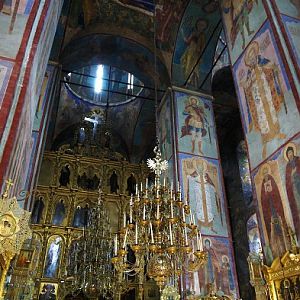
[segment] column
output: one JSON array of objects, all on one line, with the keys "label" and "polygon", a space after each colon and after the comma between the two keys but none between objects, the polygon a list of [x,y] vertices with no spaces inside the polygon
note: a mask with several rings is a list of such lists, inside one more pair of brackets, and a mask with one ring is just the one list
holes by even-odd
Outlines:
[{"label": "column", "polygon": [[299,83],[299,1],[262,0],[252,1],[223,0],[221,5],[224,24],[239,104],[244,133],[246,138],[252,180],[266,262],[270,264],[274,259],[290,249],[290,241],[287,233],[290,228],[297,233],[298,240],[300,236],[300,172],[300,160],[298,156],[300,152]]},{"label": "column", "polygon": [[[183,197],[188,201],[198,226],[201,230],[204,249],[208,255],[208,263],[199,272],[187,273],[183,279],[184,298],[191,294],[204,296],[214,291],[219,295],[228,295],[238,299],[238,288],[232,246],[232,240],[229,226],[227,206],[225,196],[216,132],[212,103],[212,96],[194,93],[190,91],[174,88],[168,97],[171,109],[169,114],[164,113],[164,118],[165,124],[160,123],[162,135],[161,140],[165,141],[163,132],[168,132],[164,128],[170,128],[171,144],[167,148],[163,142],[165,153],[172,153],[174,174],[181,186]],[[170,121],[167,121],[167,115],[171,115]]]}]

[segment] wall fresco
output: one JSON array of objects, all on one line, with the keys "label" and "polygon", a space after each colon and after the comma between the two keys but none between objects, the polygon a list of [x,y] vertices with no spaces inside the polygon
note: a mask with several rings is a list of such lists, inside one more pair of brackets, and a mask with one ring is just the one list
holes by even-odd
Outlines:
[{"label": "wall fresco", "polygon": [[225,210],[223,189],[221,180],[220,167],[219,162],[216,160],[209,159],[183,154],[179,154],[180,168],[180,180],[183,192],[184,199],[189,200],[191,208],[200,227],[203,234],[223,236],[228,236],[227,222]]},{"label": "wall fresco", "polygon": [[[189,4],[182,19],[178,34],[173,58],[172,75],[173,82],[181,86],[187,82],[189,86],[198,88],[203,81],[211,67],[215,49],[221,28],[215,33],[215,29],[220,19],[220,13],[218,7],[218,3],[214,1],[209,1],[205,3],[193,0]],[[212,35],[214,35],[214,39],[210,39]]]},{"label": "wall fresco", "polygon": [[18,52],[20,45],[24,32],[28,19],[30,13],[34,2],[34,0],[20,0],[19,3],[15,1],[9,0],[5,0],[0,2],[0,41],[1,39],[0,48],[0,56],[15,58]]},{"label": "wall fresco", "polygon": [[217,158],[218,156],[213,110],[211,102],[205,98],[193,96],[183,93],[176,92],[175,95],[176,102],[177,122],[178,151],[183,152]]},{"label": "wall fresco", "polygon": [[295,134],[300,130],[299,115],[294,97],[284,68],[281,60],[278,55],[278,50],[268,22],[262,28],[255,38],[249,45],[243,55],[234,66],[234,75],[236,83],[243,123],[248,146],[251,170],[254,168],[288,140],[288,138]]},{"label": "wall fresco", "polygon": [[162,155],[163,159],[169,160],[170,158],[173,154],[173,139],[172,128],[173,128],[172,124],[173,124],[171,116],[171,98],[169,94],[167,94],[165,99],[159,110],[159,116],[158,120],[159,128],[159,136],[161,148]]},{"label": "wall fresco", "polygon": [[290,42],[292,46],[293,51],[298,63],[298,67],[299,69],[300,59],[300,20],[286,16],[282,15],[282,19],[284,23]]},{"label": "wall fresco", "polygon": [[299,217],[300,213],[300,162],[299,158],[300,140],[299,135],[294,141],[290,142],[277,152],[253,174],[256,191],[260,219],[263,235],[263,239],[264,251],[268,262],[285,252],[290,246],[289,230],[295,231],[299,241],[300,236],[300,221]]},{"label": "wall fresco", "polygon": [[265,20],[266,18],[266,14],[261,0],[222,0],[223,22],[226,28],[227,38],[227,43],[228,45],[232,63],[234,63],[258,30]]},{"label": "wall fresco", "polygon": [[275,0],[280,12],[291,17],[300,18],[300,2],[297,0],[287,0],[283,1],[279,0]]},{"label": "wall fresco", "polygon": [[3,99],[5,94],[6,90],[9,80],[12,70],[14,63],[0,59],[0,107],[1,109]]},{"label": "wall fresco", "polygon": [[204,296],[215,290],[218,296],[228,296],[232,299],[238,299],[238,290],[236,282],[236,277],[235,270],[230,242],[226,239],[216,237],[204,236],[202,237],[204,249],[208,255],[208,261],[206,265],[197,272],[187,274],[185,279],[186,287],[186,299],[195,299],[193,295],[198,296]]}]

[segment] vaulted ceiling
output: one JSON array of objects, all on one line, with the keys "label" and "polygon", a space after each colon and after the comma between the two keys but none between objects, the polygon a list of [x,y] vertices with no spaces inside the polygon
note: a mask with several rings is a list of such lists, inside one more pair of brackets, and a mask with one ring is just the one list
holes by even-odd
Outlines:
[{"label": "vaulted ceiling", "polygon": [[[73,71],[85,66],[103,64],[119,68],[135,75],[148,87],[153,88],[155,79],[161,91],[171,85],[175,85],[197,90],[211,91],[211,79],[216,47],[222,26],[219,8],[217,0],[157,0],[154,6],[154,0],[66,0],[64,6],[57,31],[51,56],[51,60],[59,62],[65,70]],[[109,109],[109,116],[112,129],[118,136],[121,145],[129,160],[137,162],[145,158],[155,141],[155,130],[154,93],[150,88],[144,95],[146,99],[137,99],[129,104]],[[62,90],[56,124],[56,130],[54,144],[60,144],[77,121],[78,117],[83,115],[92,108],[79,99],[75,99]],[[65,112],[69,109],[69,121],[62,122],[65,117],[61,112]],[[156,39],[156,49],[154,52],[154,34]],[[154,23],[154,11],[156,11],[155,24]],[[157,59],[157,64],[155,65],[155,52]],[[65,126],[59,125],[61,121]],[[144,136],[148,137],[145,142]]]}]

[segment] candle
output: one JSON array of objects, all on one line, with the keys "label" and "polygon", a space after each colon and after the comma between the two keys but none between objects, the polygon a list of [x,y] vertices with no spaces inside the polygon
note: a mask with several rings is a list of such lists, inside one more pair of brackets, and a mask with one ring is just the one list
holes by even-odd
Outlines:
[{"label": "candle", "polygon": [[154,244],[154,240],[153,231],[152,223],[150,221],[150,229],[151,239],[151,243]]},{"label": "candle", "polygon": [[143,220],[145,220],[146,216],[146,208],[144,203],[143,208]]},{"label": "candle", "polygon": [[143,189],[143,183],[141,182],[140,186],[141,188],[140,190],[142,193]]},{"label": "candle", "polygon": [[135,244],[138,244],[138,224],[136,221],[135,228]]},{"label": "candle", "polygon": [[156,197],[159,198],[159,186],[156,191]]},{"label": "candle", "polygon": [[167,186],[166,185],[166,177],[164,175],[163,183],[163,187]]},{"label": "candle", "polygon": [[185,211],[183,206],[182,209],[182,218],[184,223],[186,220],[185,215]]},{"label": "candle", "polygon": [[171,246],[173,246],[173,242],[172,229],[172,225],[173,224],[169,223],[169,227],[170,241]]},{"label": "candle", "polygon": [[173,195],[173,182],[171,182],[170,191],[170,196],[172,199]]},{"label": "candle", "polygon": [[187,230],[187,228],[186,225],[184,229],[185,241],[185,245],[188,245]]},{"label": "candle", "polygon": [[138,193],[138,184],[136,184],[136,196]]},{"label": "candle", "polygon": [[118,236],[116,233],[115,237],[114,250],[115,256],[117,256],[118,246]]},{"label": "candle", "polygon": [[147,199],[148,196],[148,178],[146,178],[146,194],[145,195]]},{"label": "candle", "polygon": [[159,219],[160,217],[159,203],[157,203],[157,211],[156,218]]},{"label": "candle", "polygon": [[175,217],[174,216],[173,209],[173,201],[171,198],[171,218]]},{"label": "candle", "polygon": [[124,212],[123,217],[123,226],[125,229],[126,225],[126,212]]},{"label": "candle", "polygon": [[201,231],[199,231],[199,245],[200,251],[203,251],[203,247],[202,238]]},{"label": "candle", "polygon": [[128,228],[126,228],[125,237],[124,238],[123,245],[123,249],[125,249],[126,245],[127,238],[128,232]]},{"label": "candle", "polygon": [[200,249],[199,238],[198,233],[197,231],[196,238],[197,251],[201,250]]},{"label": "candle", "polygon": [[130,206],[130,224],[132,224],[132,223],[133,219],[132,221],[133,217],[132,206]]}]

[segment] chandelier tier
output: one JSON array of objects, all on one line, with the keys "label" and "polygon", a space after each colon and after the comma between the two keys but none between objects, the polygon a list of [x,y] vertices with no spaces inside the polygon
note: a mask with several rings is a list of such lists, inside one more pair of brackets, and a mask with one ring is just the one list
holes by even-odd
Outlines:
[{"label": "chandelier tier", "polygon": [[[155,180],[154,184],[150,185],[147,179],[144,189],[141,182],[140,187],[136,186],[136,193],[130,197],[129,208],[124,214],[122,227],[114,239],[114,256],[112,261],[117,272],[133,275],[146,271],[146,275],[154,279],[161,291],[167,283],[176,284],[178,278],[184,272],[194,272],[200,269],[207,261],[207,254],[203,249],[201,233],[196,224],[194,216],[191,211],[188,201],[182,201],[182,197],[180,188],[178,183],[178,189],[174,190],[172,183],[168,186],[166,178],[162,176],[167,169],[167,161],[162,160],[160,151],[158,145],[154,150],[156,155],[154,159],[148,159],[147,164],[155,173]],[[134,253],[135,259],[130,258],[130,252]]]}]

